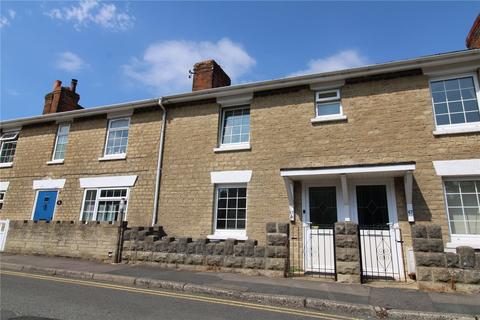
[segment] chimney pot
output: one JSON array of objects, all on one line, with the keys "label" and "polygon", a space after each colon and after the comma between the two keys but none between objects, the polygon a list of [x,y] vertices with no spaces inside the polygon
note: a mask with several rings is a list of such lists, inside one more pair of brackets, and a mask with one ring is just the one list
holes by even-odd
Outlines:
[{"label": "chimney pot", "polygon": [[58,80],[57,79],[54,83],[53,91],[45,95],[45,99],[43,111],[43,114],[47,114],[54,113],[83,109],[78,103],[80,96],[79,94],[75,92],[77,83],[78,82],[76,79],[72,79],[70,88],[62,87],[62,81]]},{"label": "chimney pot", "polygon": [[57,79],[54,83],[53,89],[56,90],[61,88],[62,82],[63,81],[58,80]]},{"label": "chimney pot", "polygon": [[77,85],[78,81],[77,79],[73,79],[71,80],[70,91],[75,92],[76,90]]},{"label": "chimney pot", "polygon": [[209,60],[200,62],[194,64],[193,76],[192,91],[195,91],[227,86],[231,85],[231,81],[229,77],[219,65],[213,60]]},{"label": "chimney pot", "polygon": [[468,49],[476,49],[480,48],[480,14],[479,14],[473,24],[470,31],[469,32],[466,39],[466,45]]}]

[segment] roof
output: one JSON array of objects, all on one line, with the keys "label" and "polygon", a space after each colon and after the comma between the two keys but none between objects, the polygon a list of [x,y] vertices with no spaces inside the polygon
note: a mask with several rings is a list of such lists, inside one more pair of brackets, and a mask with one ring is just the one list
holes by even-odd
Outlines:
[{"label": "roof", "polygon": [[68,119],[84,117],[94,115],[125,111],[150,106],[155,106],[160,102],[165,105],[208,99],[238,95],[260,91],[292,87],[302,85],[310,85],[333,81],[344,80],[349,78],[370,76],[385,73],[396,72],[422,68],[428,68],[450,64],[475,61],[480,58],[480,49],[472,49],[432,55],[415,58],[365,66],[341,70],[263,81],[229,86],[171,95],[155,98],[135,101],[65,112],[37,116],[10,120],[0,122],[0,129],[10,127],[19,127],[23,125]]}]

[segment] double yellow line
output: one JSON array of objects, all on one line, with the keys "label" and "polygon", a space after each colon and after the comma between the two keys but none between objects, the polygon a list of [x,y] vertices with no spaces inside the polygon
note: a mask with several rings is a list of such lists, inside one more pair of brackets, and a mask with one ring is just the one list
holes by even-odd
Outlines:
[{"label": "double yellow line", "polygon": [[359,320],[361,319],[350,317],[330,314],[318,312],[281,307],[276,307],[252,303],[215,298],[182,293],[178,293],[167,291],[146,289],[110,284],[84,280],[69,279],[43,275],[33,274],[18,272],[2,270],[0,274],[43,280],[94,287],[122,291],[127,292],[144,294],[163,297],[176,298],[193,301],[218,304],[237,307],[273,312],[277,313],[294,315],[326,320]]}]

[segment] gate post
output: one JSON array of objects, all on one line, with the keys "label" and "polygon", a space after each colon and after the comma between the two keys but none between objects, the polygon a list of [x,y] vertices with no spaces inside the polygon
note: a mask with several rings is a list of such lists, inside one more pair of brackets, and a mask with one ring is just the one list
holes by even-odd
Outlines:
[{"label": "gate post", "polygon": [[335,238],[334,242],[335,248],[335,257],[337,280],[338,282],[349,283],[361,283],[361,267],[360,252],[359,233],[358,224],[351,222],[337,222],[335,225],[335,230],[334,234]]}]

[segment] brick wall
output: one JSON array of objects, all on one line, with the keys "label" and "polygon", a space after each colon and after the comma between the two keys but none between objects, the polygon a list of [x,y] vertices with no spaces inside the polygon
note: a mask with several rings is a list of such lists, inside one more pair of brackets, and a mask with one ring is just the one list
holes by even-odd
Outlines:
[{"label": "brick wall", "polygon": [[444,247],[442,237],[442,231],[440,226],[431,224],[432,225],[416,225],[412,227],[413,249],[414,249],[416,266],[416,277],[419,288],[429,290],[458,291],[480,293],[480,252],[476,252],[472,247],[457,247],[455,253],[451,252],[444,252]]},{"label": "brick wall", "polygon": [[[422,75],[344,85],[342,89],[342,103],[344,112],[348,119],[343,122],[320,123],[314,125],[309,121],[314,115],[314,92],[306,88],[275,94],[256,95],[251,104],[251,151],[216,153],[212,149],[217,146],[219,114],[220,108],[216,103],[190,104],[169,109],[160,200],[159,221],[170,234],[180,235],[205,236],[212,233],[214,187],[210,181],[210,171],[239,170],[252,170],[253,174],[248,186],[247,236],[260,240],[265,238],[264,224],[270,221],[288,222],[288,200],[283,180],[280,176],[279,168],[327,166],[416,161],[416,169],[414,173],[413,200],[416,222],[420,224],[433,222],[442,226],[444,239],[448,242],[448,230],[441,179],[435,173],[432,160],[475,159],[480,153],[480,134],[474,133],[434,137],[434,122],[428,78]],[[395,181],[399,217],[406,244],[410,244],[410,227],[406,220],[402,178]],[[298,202],[301,197],[301,186],[295,184],[297,222],[301,222],[301,206]]]},{"label": "brick wall", "polygon": [[37,221],[10,221],[6,244],[4,252],[8,253],[34,255],[58,256],[106,261],[112,261],[117,253],[117,248],[119,236],[120,223],[110,224],[107,222],[84,223],[76,221],[57,221],[49,223],[42,221],[38,222]]},{"label": "brick wall", "polygon": [[1,181],[9,181],[10,183],[0,215],[0,219],[22,220],[31,219],[36,192],[32,188],[33,180],[48,179],[67,179],[64,188],[59,190],[58,199],[62,201],[62,205],[57,205],[53,220],[79,220],[84,192],[80,187],[79,178],[85,177],[123,175],[138,175],[136,185],[131,188],[127,217],[131,225],[145,225],[151,222],[159,138],[162,118],[160,110],[148,108],[135,111],[131,118],[127,151],[127,156],[126,160],[103,161],[97,159],[103,156],[105,142],[107,131],[107,115],[76,119],[71,124],[69,139],[63,164],[55,165],[47,165],[47,161],[51,161],[58,125],[54,122],[23,127],[20,133],[14,160],[12,168],[0,168]]}]

